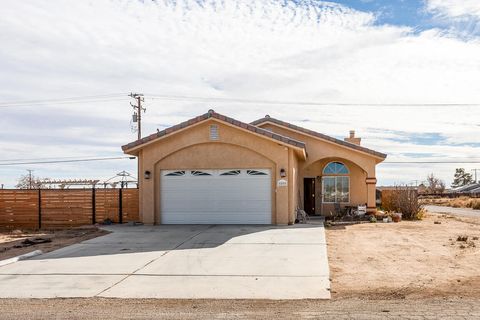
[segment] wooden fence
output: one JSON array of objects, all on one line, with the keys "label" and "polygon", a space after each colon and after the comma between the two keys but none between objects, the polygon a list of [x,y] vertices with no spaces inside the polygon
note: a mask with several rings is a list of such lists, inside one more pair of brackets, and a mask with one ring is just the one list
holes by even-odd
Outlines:
[{"label": "wooden fence", "polygon": [[42,189],[38,190],[0,189],[0,228],[36,228],[40,229],[63,228],[91,224],[100,223],[108,219],[116,223],[122,223],[130,221],[139,221],[139,200],[138,189]]}]

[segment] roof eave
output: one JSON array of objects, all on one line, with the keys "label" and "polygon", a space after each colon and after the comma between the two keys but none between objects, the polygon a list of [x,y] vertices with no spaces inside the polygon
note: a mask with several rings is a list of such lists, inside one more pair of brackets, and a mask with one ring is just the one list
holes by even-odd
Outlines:
[{"label": "roof eave", "polygon": [[[212,109],[209,112],[197,117],[183,122],[179,124],[156,133],[122,146],[123,153],[134,155],[137,155],[141,149],[164,138],[191,128],[207,121],[210,120],[216,121],[235,128],[255,135],[259,137],[267,139],[274,142],[297,150],[306,158],[305,144],[302,142],[279,134],[268,132],[270,131],[245,123],[241,122],[214,112]],[[254,127],[255,130],[250,130],[249,127]]]},{"label": "roof eave", "polygon": [[[261,118],[250,123],[256,126],[263,124],[268,123],[286,128],[315,138],[320,139],[326,142],[333,143],[338,145],[343,146],[358,152],[374,157],[379,160],[378,164],[387,158],[387,154],[386,154],[373,150],[344,141],[331,137],[332,140],[320,137],[294,128],[290,126],[285,125],[283,121],[272,118]],[[314,132],[314,131],[309,129],[303,128],[306,130]],[[331,141],[334,139],[335,141]]]}]

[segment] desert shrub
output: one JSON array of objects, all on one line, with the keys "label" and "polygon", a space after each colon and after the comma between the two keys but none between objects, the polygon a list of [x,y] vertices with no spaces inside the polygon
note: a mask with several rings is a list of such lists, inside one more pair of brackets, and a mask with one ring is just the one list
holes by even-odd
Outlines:
[{"label": "desert shrub", "polygon": [[475,210],[480,210],[480,199],[474,199],[476,200],[471,200],[471,208]]},{"label": "desert shrub", "polygon": [[396,190],[383,190],[381,194],[381,207],[386,211],[394,211],[395,209],[394,199],[393,194],[395,191]]},{"label": "desert shrub", "polygon": [[480,206],[480,199],[474,199],[464,196],[458,198],[452,199],[450,201],[447,205],[457,208],[472,208]]},{"label": "desert shrub", "polygon": [[382,191],[382,207],[389,211],[394,211],[402,213],[402,218],[406,220],[418,220],[422,218],[424,213],[421,205],[418,198],[418,192],[414,188],[407,186],[399,186],[394,189],[396,190],[391,190],[387,193],[386,202],[384,202],[384,195]]},{"label": "desert shrub", "polygon": [[455,199],[450,202],[450,206],[456,208],[461,208],[465,206],[465,202],[462,200],[458,198],[459,199]]}]

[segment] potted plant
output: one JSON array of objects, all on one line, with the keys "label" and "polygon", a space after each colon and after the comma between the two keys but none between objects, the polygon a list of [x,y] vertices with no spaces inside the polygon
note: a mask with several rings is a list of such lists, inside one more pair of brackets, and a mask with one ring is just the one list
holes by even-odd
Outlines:
[{"label": "potted plant", "polygon": [[401,213],[394,213],[393,212],[392,217],[393,222],[396,222],[397,223],[401,221]]}]

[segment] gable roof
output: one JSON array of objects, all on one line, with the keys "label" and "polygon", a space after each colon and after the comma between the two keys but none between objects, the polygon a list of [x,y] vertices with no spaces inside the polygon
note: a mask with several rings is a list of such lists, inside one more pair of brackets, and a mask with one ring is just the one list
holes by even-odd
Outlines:
[{"label": "gable roof", "polygon": [[143,145],[186,128],[207,120],[213,118],[244,130],[250,131],[252,134],[256,134],[270,139],[275,140],[281,144],[297,148],[298,149],[302,149],[305,155],[305,143],[270,131],[265,129],[260,128],[250,124],[242,122],[215,112],[215,111],[211,109],[206,113],[196,117],[150,135],[122,146],[122,150],[125,152],[135,148],[135,149]]},{"label": "gable roof", "polygon": [[265,117],[251,122],[251,124],[256,126],[265,123],[269,122],[281,126],[312,136],[343,146],[348,148],[367,153],[380,158],[385,159],[387,156],[387,154],[381,153],[368,148],[364,147],[341,140],[326,135],[312,130],[297,126],[293,124],[276,119],[266,115]]}]

